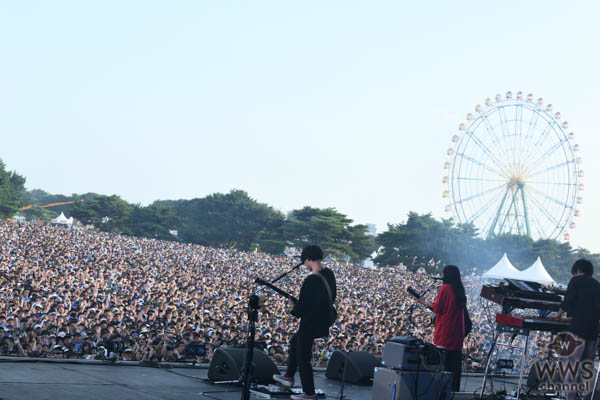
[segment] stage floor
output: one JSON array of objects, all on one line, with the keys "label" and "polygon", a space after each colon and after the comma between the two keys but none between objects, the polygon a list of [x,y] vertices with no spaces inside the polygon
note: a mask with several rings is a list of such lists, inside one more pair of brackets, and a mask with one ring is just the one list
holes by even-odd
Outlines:
[{"label": "stage floor", "polygon": [[[4,359],[0,361],[0,399],[102,399],[118,400],[125,399],[196,399],[239,400],[241,395],[241,390],[233,386],[219,386],[203,381],[207,376],[207,368],[192,368],[178,367],[172,368],[167,365],[152,367],[118,364],[51,362]],[[339,394],[340,382],[326,378],[323,370],[315,371],[315,381],[316,387],[323,390],[329,399],[335,399]],[[371,400],[371,386],[359,386],[346,384],[344,394],[350,400]],[[482,379],[480,375],[468,375],[463,377],[461,389],[471,393],[481,386]],[[470,396],[459,396],[464,400]],[[262,398],[252,395],[252,399]]]}]

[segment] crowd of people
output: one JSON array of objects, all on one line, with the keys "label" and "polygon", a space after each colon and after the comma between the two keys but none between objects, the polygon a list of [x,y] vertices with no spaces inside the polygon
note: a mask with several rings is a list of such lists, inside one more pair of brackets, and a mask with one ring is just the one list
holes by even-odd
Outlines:
[{"label": "crowd of people", "polygon": [[[246,309],[248,296],[256,290],[254,278],[272,279],[292,267],[297,260],[293,258],[173,242],[130,237],[88,230],[0,220],[0,355],[57,358],[152,361],[188,361],[207,362],[219,346],[243,346],[246,336]],[[350,263],[326,262],[336,275],[338,290],[336,305],[339,317],[326,340],[317,340],[313,359],[316,366],[325,366],[332,350],[368,351],[379,357],[387,340],[399,335],[415,335],[431,342],[433,330],[428,311],[415,303],[407,291],[409,285],[422,292],[429,288],[432,297],[436,291],[432,281],[425,275],[396,268],[366,269]],[[260,312],[256,339],[276,364],[285,364],[286,347],[298,321],[289,314],[289,302],[266,289],[267,302]],[[480,278],[462,271],[474,330],[465,340],[466,368],[477,368],[485,357],[493,331],[492,311],[479,298]],[[277,285],[286,292],[297,294],[306,271],[297,270]],[[534,348],[544,352],[547,338],[542,335],[536,338]]]}]

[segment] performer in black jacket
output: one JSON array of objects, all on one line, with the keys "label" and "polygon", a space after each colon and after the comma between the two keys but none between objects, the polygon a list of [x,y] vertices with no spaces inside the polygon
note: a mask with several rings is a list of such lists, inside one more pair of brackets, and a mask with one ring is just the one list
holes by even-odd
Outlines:
[{"label": "performer in black jacket", "polygon": [[[293,395],[289,398],[294,400],[317,399],[311,362],[314,339],[329,336],[329,313],[330,305],[335,301],[336,293],[336,283],[334,274],[331,270],[322,266],[323,252],[319,246],[311,245],[304,248],[301,254],[301,260],[312,273],[303,282],[297,304],[294,304],[291,314],[300,319],[300,325],[298,330],[291,339],[288,356],[288,366],[285,375],[273,375],[274,380],[285,386],[293,387],[295,371],[299,370],[302,387],[304,393],[300,395]],[[329,292],[331,290],[331,301]],[[323,278],[327,281],[327,286]]]},{"label": "performer in black jacket", "polygon": [[[548,318],[559,318],[567,312],[567,316],[572,318],[569,326],[569,330],[581,344],[568,357],[563,359],[563,362],[576,362],[586,360],[593,360],[600,328],[599,322],[600,318],[600,283],[592,277],[593,273],[593,264],[589,261],[585,259],[579,259],[572,266],[572,277],[568,285],[566,294],[564,300],[561,304],[559,311],[549,314]],[[576,392],[567,392],[567,399],[575,398]]]}]

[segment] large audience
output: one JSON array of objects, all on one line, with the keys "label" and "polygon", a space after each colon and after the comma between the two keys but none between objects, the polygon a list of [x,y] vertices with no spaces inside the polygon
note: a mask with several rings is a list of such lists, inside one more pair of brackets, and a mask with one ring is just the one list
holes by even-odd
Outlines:
[{"label": "large audience", "polygon": [[[254,278],[272,279],[292,267],[297,260],[290,257],[212,248],[189,244],[130,237],[88,230],[0,220],[0,355],[51,358],[73,358],[111,360],[207,362],[219,346],[243,346],[246,336],[246,300],[256,289]],[[325,262],[336,274],[338,290],[337,306],[339,317],[328,338],[316,342],[313,361],[316,366],[325,366],[332,350],[368,351],[379,357],[387,340],[399,335],[413,335],[431,341],[433,331],[430,312],[415,304],[406,289],[410,286],[421,292],[429,288],[433,299],[436,283],[425,275],[396,268],[366,269],[350,263]],[[256,341],[277,364],[284,364],[287,356],[287,344],[298,323],[289,313],[289,302],[266,289],[267,304],[262,308],[257,325]],[[493,334],[493,316],[496,311],[479,299],[480,279],[465,272],[463,277],[474,329],[465,341],[465,369],[480,369]],[[297,295],[307,271],[299,269],[277,284],[284,290]],[[539,335],[534,338],[533,353],[545,351],[547,336]]]}]

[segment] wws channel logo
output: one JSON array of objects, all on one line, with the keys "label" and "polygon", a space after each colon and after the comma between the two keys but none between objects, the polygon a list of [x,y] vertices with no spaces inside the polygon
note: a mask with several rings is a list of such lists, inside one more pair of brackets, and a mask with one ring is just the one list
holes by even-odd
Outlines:
[{"label": "wws channel logo", "polygon": [[538,390],[545,392],[578,392],[582,393],[591,391],[593,382],[594,373],[592,360],[583,359],[585,348],[585,342],[568,332],[561,332],[555,336],[554,341],[547,347],[557,355],[557,360],[548,360],[541,362],[536,362],[533,367],[538,379]]}]

